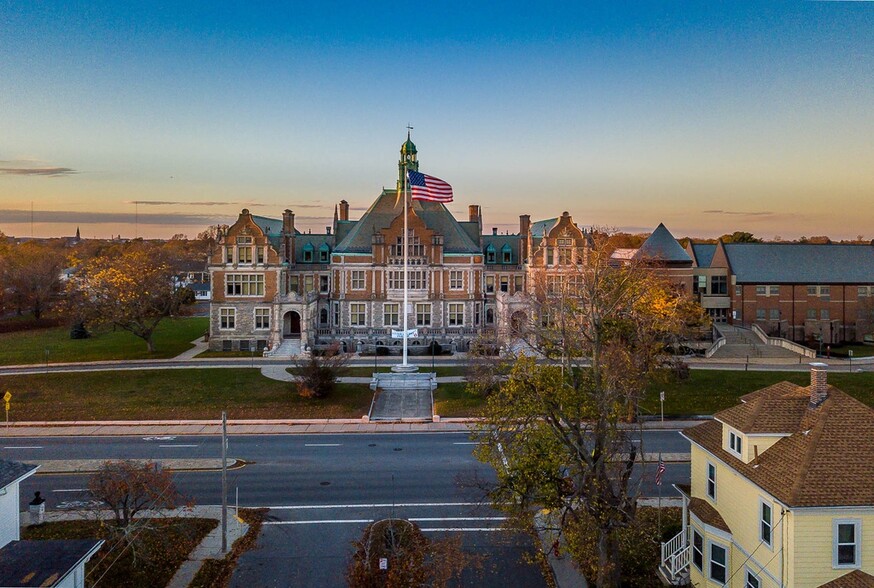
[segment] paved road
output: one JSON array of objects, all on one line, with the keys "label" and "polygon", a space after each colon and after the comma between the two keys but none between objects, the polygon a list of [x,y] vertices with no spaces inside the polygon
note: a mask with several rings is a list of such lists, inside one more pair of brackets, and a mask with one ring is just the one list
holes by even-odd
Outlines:
[{"label": "paved road", "polygon": [[[498,531],[503,515],[486,506],[480,483],[494,481],[494,471],[473,457],[474,442],[464,433],[418,434],[267,435],[230,437],[229,456],[246,460],[250,465],[229,472],[232,505],[236,487],[242,507],[270,507],[270,522],[265,527],[257,549],[243,557],[231,585],[246,588],[250,586],[340,586],[353,541],[370,521],[395,516],[414,519],[431,536],[460,533],[466,549],[487,557],[486,569],[468,578],[465,584],[499,588],[544,585],[538,569],[524,558],[533,549],[530,539],[523,534]],[[220,438],[216,436],[21,438],[0,440],[0,457],[7,459],[117,459],[121,458],[184,459],[214,458],[220,454]],[[22,509],[36,489],[43,492],[50,510],[88,500],[86,475],[34,475],[21,484]],[[174,474],[180,490],[199,504],[220,503],[220,475],[215,472],[186,472]],[[689,444],[675,431],[644,431],[646,452],[689,453]],[[673,495],[672,482],[688,482],[689,463],[669,463],[662,495]],[[644,495],[653,495],[657,492],[652,482],[654,465],[645,473]]]}]

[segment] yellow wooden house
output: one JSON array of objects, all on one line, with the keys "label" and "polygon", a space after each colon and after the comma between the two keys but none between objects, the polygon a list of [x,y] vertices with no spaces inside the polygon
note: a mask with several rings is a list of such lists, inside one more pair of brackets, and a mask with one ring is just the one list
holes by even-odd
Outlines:
[{"label": "yellow wooden house", "polygon": [[874,410],[827,383],[827,365],[811,363],[811,384],[803,387],[785,381],[741,397],[742,404],[715,414],[713,420],[683,432],[691,443],[691,486],[676,486],[683,496],[683,530],[662,547],[661,575],[669,584],[708,587],[727,586],[741,588],[874,588],[874,484]]}]

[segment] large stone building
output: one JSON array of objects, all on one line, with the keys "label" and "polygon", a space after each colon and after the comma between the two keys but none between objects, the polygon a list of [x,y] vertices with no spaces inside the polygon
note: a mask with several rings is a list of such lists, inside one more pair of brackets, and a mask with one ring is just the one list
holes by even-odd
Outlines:
[{"label": "large stone building", "polygon": [[[384,189],[358,221],[349,218],[349,204],[344,200],[336,207],[333,225],[322,234],[304,233],[296,229],[294,212],[286,209],[281,220],[255,216],[245,209],[224,234],[209,264],[213,294],[211,306],[210,349],[256,351],[268,348],[283,355],[305,348],[340,342],[349,351],[376,346],[399,346],[390,333],[403,325],[403,203],[396,189]],[[442,203],[414,200],[408,210],[409,284],[408,325],[419,333],[410,343],[413,352],[434,342],[464,351],[476,337],[528,319],[523,299],[532,271],[560,272],[560,268],[585,260],[590,236],[566,212],[557,218],[531,223],[529,215],[521,215],[518,234],[499,234],[497,229],[484,232],[480,206],[470,205],[467,220],[457,220]],[[404,166],[418,170],[417,149],[409,139],[402,145],[398,184],[402,181]]]}]

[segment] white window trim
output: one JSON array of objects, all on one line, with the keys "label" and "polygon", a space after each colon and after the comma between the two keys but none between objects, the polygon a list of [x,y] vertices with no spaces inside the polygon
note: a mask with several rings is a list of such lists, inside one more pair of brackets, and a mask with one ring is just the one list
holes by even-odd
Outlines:
[{"label": "white window trim", "polygon": [[[742,458],[743,456],[742,452],[743,448],[743,439],[740,434],[732,430],[729,430],[727,435],[728,439],[728,446],[729,452],[737,456]],[[740,449],[738,451],[732,444],[732,437],[734,437],[736,441],[736,444],[740,445]]]},{"label": "white window trim", "polygon": [[[350,273],[350,290],[361,291],[366,290],[366,272],[363,270],[352,270]],[[357,272],[361,274],[361,287],[356,287],[356,276]]]},{"label": "white window trim", "polygon": [[[773,550],[774,536],[774,514],[775,510],[771,502],[760,497],[759,500],[759,539],[761,543],[771,550]],[[763,507],[768,506],[770,509],[770,521],[769,525],[770,529],[770,541],[764,541],[762,530],[762,525],[764,521],[763,512]]]},{"label": "white window trim", "polygon": [[[690,532],[693,534],[689,537],[690,543],[690,548],[692,552],[690,555],[690,562],[693,567],[703,574],[706,566],[707,557],[706,559],[707,543],[704,533],[698,531],[695,527],[690,527]],[[700,568],[695,564],[694,559],[695,548],[694,543],[694,536],[696,533],[701,539],[701,562],[702,564]]]},{"label": "white window trim", "polygon": [[[846,519],[833,519],[833,569],[857,569],[862,567],[862,547],[861,543],[862,533],[862,520],[858,518]],[[838,525],[846,525],[851,524],[855,526],[855,532],[854,534],[855,540],[856,563],[852,564],[838,564]]]},{"label": "white window trim", "polygon": [[760,575],[755,573],[748,567],[745,568],[744,584],[745,588],[748,588],[749,584],[748,583],[749,577],[752,576],[758,583],[758,588],[762,588],[762,583]]},{"label": "white window trim", "polygon": [[[255,307],[253,310],[253,320],[254,330],[259,331],[269,331],[272,320],[270,309],[269,307]],[[267,310],[267,319],[268,325],[265,327],[257,327],[257,316],[260,310]]]},{"label": "white window trim", "polygon": [[712,555],[712,547],[715,546],[725,550],[725,561],[724,565],[726,581],[730,579],[730,549],[728,545],[712,540],[706,540],[707,568],[707,579],[713,581],[719,581],[712,578],[712,564],[713,560]]},{"label": "white window trim", "polygon": [[[236,330],[236,307],[219,307],[219,331],[232,331]],[[234,322],[234,327],[222,327],[222,311],[231,311],[228,316],[233,316]]]},{"label": "white window trim", "polygon": [[[707,461],[705,471],[706,475],[705,486],[705,493],[712,502],[716,502],[718,494],[717,485],[718,478],[716,465],[714,463]],[[713,470],[713,495],[711,496],[709,492],[710,480],[710,470],[711,466]]]},{"label": "white window trim", "polygon": [[[367,304],[363,302],[355,302],[349,304],[349,321],[351,327],[363,327],[367,326]],[[362,323],[353,322],[353,316],[357,316],[363,313],[359,313],[352,309],[360,305],[364,309],[363,314],[364,318]]]}]

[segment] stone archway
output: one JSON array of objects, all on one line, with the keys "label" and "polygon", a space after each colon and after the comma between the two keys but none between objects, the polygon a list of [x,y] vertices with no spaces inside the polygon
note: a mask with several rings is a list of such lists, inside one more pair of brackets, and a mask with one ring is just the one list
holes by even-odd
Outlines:
[{"label": "stone archway", "polygon": [[299,313],[295,311],[287,311],[283,317],[283,338],[301,338],[301,317]]}]

